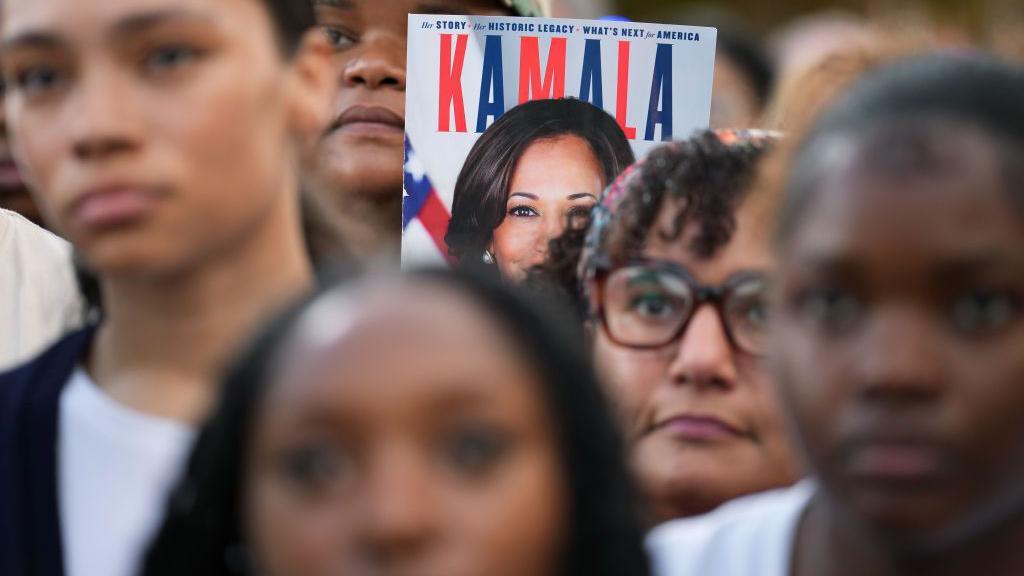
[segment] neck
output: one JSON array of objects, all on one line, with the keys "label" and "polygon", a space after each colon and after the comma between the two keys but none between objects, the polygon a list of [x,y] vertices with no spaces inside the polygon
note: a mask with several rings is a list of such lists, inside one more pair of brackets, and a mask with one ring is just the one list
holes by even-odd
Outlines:
[{"label": "neck", "polygon": [[236,246],[182,272],[158,277],[120,276],[103,278],[102,287],[105,317],[89,359],[89,369],[96,381],[116,400],[137,410],[180,421],[197,422],[206,414],[216,395],[216,385],[231,356],[272,313],[312,286],[313,276],[300,235],[297,209],[288,195],[257,232],[239,242]]},{"label": "neck", "polygon": [[358,261],[380,258],[397,261],[399,257],[401,247],[402,195],[400,190],[385,192],[377,191],[348,194],[328,212],[331,226],[335,231],[336,245],[331,252],[344,254]]},{"label": "neck", "polygon": [[794,575],[853,576],[872,574],[879,576],[971,576],[979,573],[988,576],[1007,576],[1024,574],[1024,516],[1019,515],[1001,526],[991,529],[969,541],[949,546],[928,555],[912,555],[895,552],[887,538],[868,533],[863,527],[840,519],[840,512],[820,494],[811,504],[799,529],[794,557]]}]

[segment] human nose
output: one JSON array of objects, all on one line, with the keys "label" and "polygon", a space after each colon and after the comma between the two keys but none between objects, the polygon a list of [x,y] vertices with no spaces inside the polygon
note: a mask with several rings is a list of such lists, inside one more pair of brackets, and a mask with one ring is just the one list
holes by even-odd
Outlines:
[{"label": "human nose", "polygon": [[411,454],[393,451],[381,459],[367,481],[368,493],[362,501],[362,538],[365,551],[375,565],[387,565],[406,562],[417,557],[426,550],[434,534],[435,520],[433,504],[434,498],[429,493],[431,484],[425,463],[419,464]]},{"label": "human nose", "polygon": [[941,393],[941,378],[944,355],[937,344],[936,335],[940,330],[930,324],[921,312],[890,308],[880,310],[870,318],[856,348],[857,354],[853,369],[861,394],[868,398],[898,402],[929,401]]},{"label": "human nose", "polygon": [[735,387],[736,379],[736,370],[733,358],[733,350],[721,319],[714,308],[709,305],[703,305],[695,311],[677,345],[675,358],[669,368],[670,380],[678,385],[691,385],[699,389],[727,391]]},{"label": "human nose", "polygon": [[76,98],[72,99],[73,115],[68,127],[73,154],[79,161],[92,161],[103,160],[136,149],[139,144],[136,127],[130,112],[129,91],[121,88],[116,74],[97,71],[81,77],[76,90]]},{"label": "human nose", "polygon": [[352,50],[350,60],[343,66],[341,81],[345,87],[363,87],[374,90],[388,88],[404,91],[406,87],[406,41],[389,34],[371,32],[362,38],[359,46]]}]

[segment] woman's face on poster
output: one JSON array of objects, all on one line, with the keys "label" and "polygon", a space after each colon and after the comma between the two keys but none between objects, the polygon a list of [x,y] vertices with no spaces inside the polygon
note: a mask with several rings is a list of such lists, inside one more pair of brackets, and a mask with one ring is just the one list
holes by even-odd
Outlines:
[{"label": "woman's face on poster", "polygon": [[603,169],[588,143],[580,137],[567,135],[538,141],[529,146],[519,160],[510,182],[503,221],[494,231],[490,251],[496,264],[505,278],[512,281],[522,281],[531,267],[542,263],[547,258],[549,242],[561,234],[574,216],[587,214],[596,202],[605,185]]}]

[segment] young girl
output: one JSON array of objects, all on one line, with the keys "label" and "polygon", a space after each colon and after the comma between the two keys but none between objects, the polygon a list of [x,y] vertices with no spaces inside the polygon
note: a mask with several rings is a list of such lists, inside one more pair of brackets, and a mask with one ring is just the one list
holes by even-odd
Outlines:
[{"label": "young girl", "polygon": [[789,490],[739,501],[705,518],[667,525],[650,539],[662,575],[822,575],[934,576],[1007,575],[1024,573],[1024,391],[1024,203],[1024,72],[1000,63],[972,56],[935,56],[905,61],[871,74],[822,118],[814,132],[801,144],[791,167],[778,238],[780,268],[773,356],[791,429],[814,478]]},{"label": "young girl", "polygon": [[421,272],[401,280],[368,279],[332,288],[307,301],[269,330],[239,363],[227,381],[221,405],[201,435],[184,479],[173,494],[162,530],[147,558],[145,576],[192,574],[264,574],[268,576],[403,574],[443,574],[447,576],[644,576],[647,572],[639,519],[616,428],[574,336],[558,313],[520,299],[497,282],[444,272]]},{"label": "young girl", "polygon": [[304,253],[297,208],[299,144],[323,128],[331,96],[330,49],[314,27],[313,8],[297,0],[8,0],[3,3],[2,66],[7,87],[8,121],[18,159],[52,225],[71,241],[102,284],[103,322],[69,337],[24,367],[0,380],[0,573],[128,576],[134,570],[138,553],[158,518],[167,487],[192,440],[194,423],[204,416],[217,391],[216,377],[232,350],[273,309],[311,288],[311,267]]}]

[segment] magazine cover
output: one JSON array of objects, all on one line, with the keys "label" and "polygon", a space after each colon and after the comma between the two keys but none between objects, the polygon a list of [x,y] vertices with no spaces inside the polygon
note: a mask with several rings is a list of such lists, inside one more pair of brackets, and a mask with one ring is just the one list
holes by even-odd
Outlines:
[{"label": "magazine cover", "polygon": [[543,261],[549,240],[561,233],[574,214],[586,214],[604,188],[624,168],[663,142],[687,137],[695,130],[708,127],[716,37],[716,29],[656,24],[535,18],[410,15],[407,77],[405,185],[402,256],[404,265],[446,262],[452,265],[493,265],[509,280],[521,279],[528,268]]}]

